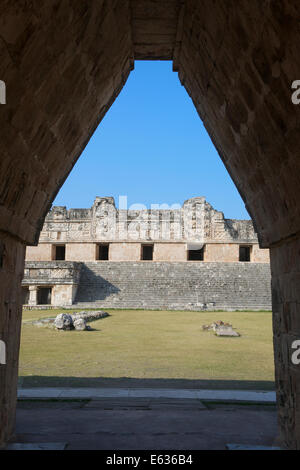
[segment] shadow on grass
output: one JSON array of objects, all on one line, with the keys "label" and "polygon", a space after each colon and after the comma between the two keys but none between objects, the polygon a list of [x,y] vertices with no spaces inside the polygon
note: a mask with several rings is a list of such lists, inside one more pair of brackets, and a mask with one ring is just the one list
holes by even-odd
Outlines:
[{"label": "shadow on grass", "polygon": [[24,377],[19,377],[19,388],[47,387],[71,387],[78,388],[82,387],[95,388],[150,388],[189,389],[242,390],[275,390],[275,385],[273,381],[258,381],[236,380],[217,380],[213,379],[209,380],[178,379],[158,378],[136,378],[120,377],[116,378],[94,377],[69,377],[28,376]]}]

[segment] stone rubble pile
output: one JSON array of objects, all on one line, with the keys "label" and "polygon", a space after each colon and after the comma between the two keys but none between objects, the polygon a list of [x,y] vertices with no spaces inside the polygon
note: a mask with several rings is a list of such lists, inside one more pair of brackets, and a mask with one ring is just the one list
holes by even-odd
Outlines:
[{"label": "stone rubble pile", "polygon": [[72,314],[62,313],[57,315],[55,319],[49,318],[39,320],[32,322],[35,326],[51,327],[58,330],[62,330],[67,331],[74,330],[82,331],[91,330],[91,327],[86,323],[90,322],[107,317],[110,315],[106,312],[98,310],[96,311],[86,311],[76,312]]},{"label": "stone rubble pile", "polygon": [[75,329],[79,331],[83,331],[88,329],[87,326],[86,320],[82,318],[77,318],[79,319],[74,319],[73,324]]},{"label": "stone rubble pile", "polygon": [[104,318],[110,315],[107,312],[99,310],[95,311],[84,311],[76,312],[72,314],[73,319],[83,319],[87,322],[89,322]]},{"label": "stone rubble pile", "polygon": [[55,329],[66,330],[70,330],[74,328],[73,324],[73,320],[71,315],[62,313],[62,314],[57,315],[56,319],[55,317],[54,326],[57,328]]},{"label": "stone rubble pile", "polygon": [[76,312],[71,315],[63,313],[58,315],[54,321],[54,325],[56,329],[61,330],[70,330],[74,329],[80,331],[88,330],[92,329],[86,323],[110,316],[107,312],[101,311],[83,311],[81,312]]},{"label": "stone rubble pile", "polygon": [[240,337],[239,336],[241,335],[233,329],[232,325],[226,322],[224,322],[220,320],[209,325],[203,325],[202,328],[203,331],[207,331],[211,330],[214,331],[217,336]]}]

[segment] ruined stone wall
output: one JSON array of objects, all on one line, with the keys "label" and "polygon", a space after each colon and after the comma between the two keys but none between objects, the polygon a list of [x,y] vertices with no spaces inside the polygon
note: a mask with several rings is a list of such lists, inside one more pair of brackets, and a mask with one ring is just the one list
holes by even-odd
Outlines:
[{"label": "ruined stone wall", "polygon": [[80,278],[81,263],[79,263],[60,261],[61,262],[49,261],[39,261],[35,262],[25,262],[24,276],[21,286],[29,288],[29,300],[28,304],[32,306],[39,304],[38,299],[38,288],[48,287],[52,289],[51,300],[51,304],[55,306],[70,306],[74,301]]},{"label": "ruined stone wall", "polygon": [[66,207],[54,206],[47,215],[39,239],[40,243],[63,243],[117,241],[121,242],[132,241],[183,241],[187,242],[212,243],[259,243],[251,220],[238,220],[226,219],[223,213],[216,210],[202,197],[198,197],[186,200],[181,208],[167,210],[154,208],[141,210],[117,209],[113,197],[102,198],[98,196],[90,209],[66,209]]}]

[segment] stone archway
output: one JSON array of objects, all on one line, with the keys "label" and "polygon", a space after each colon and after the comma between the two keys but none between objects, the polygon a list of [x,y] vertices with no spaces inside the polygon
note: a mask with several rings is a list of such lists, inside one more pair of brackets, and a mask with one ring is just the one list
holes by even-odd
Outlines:
[{"label": "stone archway", "polygon": [[297,0],[252,0],[220,2],[209,0],[103,0],[98,2],[59,0],[47,5],[29,3],[25,0],[17,1],[3,0],[0,27],[1,80],[6,84],[7,104],[0,107],[2,154],[0,162],[0,339],[6,343],[6,365],[0,365],[0,443],[8,439],[14,428],[18,355],[21,317],[21,281],[23,269],[25,244],[35,244],[45,216],[56,194],[71,170],[89,138],[120,91],[137,59],[172,59],[181,81],[191,97],[222,159],[233,179],[255,223],[262,247],[270,247],[271,255],[276,376],[280,423],[284,443],[291,448],[300,448],[299,386],[300,380],[298,368],[290,362],[291,342],[300,335],[299,313],[300,219],[298,174],[300,170],[298,154],[299,109],[291,101],[291,82],[300,78],[300,58],[297,50],[299,15]]}]

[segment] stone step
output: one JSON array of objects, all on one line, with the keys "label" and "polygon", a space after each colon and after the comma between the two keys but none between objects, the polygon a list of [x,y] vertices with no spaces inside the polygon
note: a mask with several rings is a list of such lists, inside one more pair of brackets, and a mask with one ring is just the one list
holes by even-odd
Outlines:
[{"label": "stone step", "polygon": [[213,309],[271,309],[271,281],[270,268],[268,264],[254,263],[211,263],[195,262],[191,263],[175,262],[111,262],[94,262],[82,263],[81,276],[75,302],[79,305],[92,305],[120,308],[163,308],[197,310],[207,307]]}]

